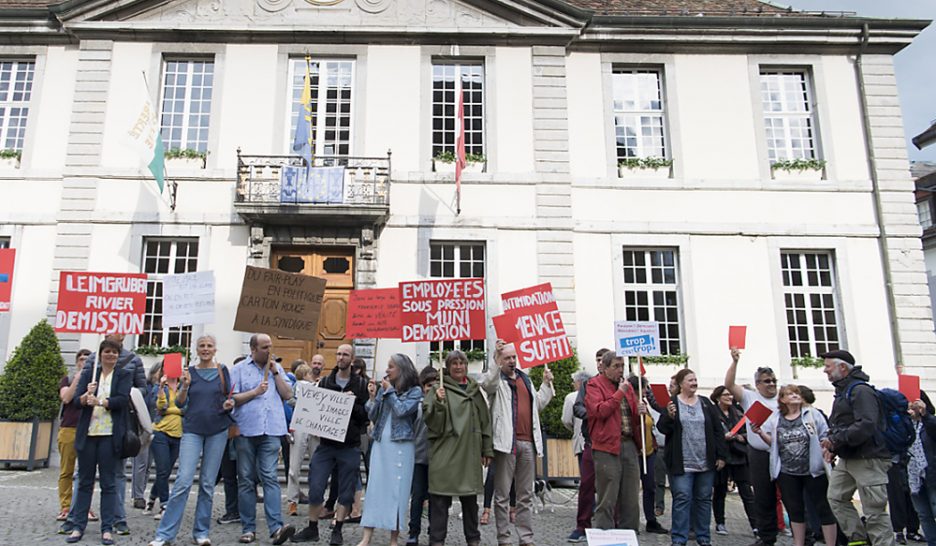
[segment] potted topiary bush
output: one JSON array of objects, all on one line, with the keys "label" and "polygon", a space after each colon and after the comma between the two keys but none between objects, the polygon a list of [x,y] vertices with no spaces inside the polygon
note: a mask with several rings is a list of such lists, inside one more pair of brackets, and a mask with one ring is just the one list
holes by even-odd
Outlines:
[{"label": "potted topiary bush", "polygon": [[0,376],[0,461],[8,466],[12,464],[25,465],[27,470],[33,470],[38,463],[48,468],[54,422],[60,409],[59,383],[66,374],[66,370],[57,338],[51,325],[43,319],[34,326],[17,347]]},{"label": "potted topiary bush", "polygon": [[[572,357],[548,364],[553,376],[554,396],[547,407],[540,414],[540,422],[543,434],[544,446],[544,457],[542,463],[545,469],[539,468],[537,472],[549,480],[573,480],[579,478],[578,462],[572,450],[572,432],[565,428],[561,420],[564,399],[573,389],[572,374],[581,368],[576,352]],[[541,383],[545,367],[539,366],[527,371],[534,385],[537,389]]]}]

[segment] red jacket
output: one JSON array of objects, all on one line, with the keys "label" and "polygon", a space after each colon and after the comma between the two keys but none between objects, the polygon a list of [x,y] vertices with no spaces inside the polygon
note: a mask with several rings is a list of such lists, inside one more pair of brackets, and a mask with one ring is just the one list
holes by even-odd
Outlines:
[{"label": "red jacket", "polygon": [[591,439],[592,449],[616,455],[620,452],[622,416],[621,407],[621,401],[625,398],[630,407],[631,430],[633,431],[633,440],[639,450],[641,449],[640,426],[638,416],[636,395],[631,387],[622,393],[615,384],[602,374],[587,381],[585,403],[587,413],[588,431]]}]

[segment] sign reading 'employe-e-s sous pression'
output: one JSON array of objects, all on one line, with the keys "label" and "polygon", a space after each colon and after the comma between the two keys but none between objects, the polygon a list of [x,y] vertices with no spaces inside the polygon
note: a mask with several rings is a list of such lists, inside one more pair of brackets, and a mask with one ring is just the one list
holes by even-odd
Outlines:
[{"label": "sign reading 'employe-e-s sous pression'", "polygon": [[486,323],[484,278],[463,278],[405,282],[399,283],[400,319],[403,342],[417,342],[468,339],[484,339]]}]

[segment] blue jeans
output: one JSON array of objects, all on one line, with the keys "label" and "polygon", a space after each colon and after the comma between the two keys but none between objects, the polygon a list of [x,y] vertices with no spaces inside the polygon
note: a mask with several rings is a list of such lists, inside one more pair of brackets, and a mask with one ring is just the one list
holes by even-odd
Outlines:
[{"label": "blue jeans", "polygon": [[163,516],[156,531],[156,540],[169,542],[175,539],[180,528],[190,490],[192,486],[197,462],[201,460],[198,495],[193,530],[193,536],[196,540],[208,538],[211,521],[213,495],[216,479],[227,444],[227,429],[208,437],[193,433],[184,433],[180,443],[179,469]]},{"label": "blue jeans", "polygon": [[252,437],[239,436],[235,440],[237,455],[238,487],[238,507],[244,533],[256,531],[256,485],[262,482],[263,490],[264,510],[270,535],[274,534],[283,525],[281,511],[281,490],[277,477],[277,465],[280,447],[280,437],[263,435]]},{"label": "blue jeans", "polygon": [[[711,471],[696,473],[685,473],[681,475],[671,475],[670,480],[673,499],[672,514],[672,530],[671,535],[673,544],[685,545],[688,541],[688,534],[691,522],[694,528],[697,545],[711,545],[710,526],[713,488],[715,476],[715,471]],[[692,514],[690,523],[690,507]]]},{"label": "blue jeans", "polygon": [[936,546],[936,484],[931,484],[923,483],[919,492],[911,495],[912,503],[919,517],[921,527],[926,537],[928,546]]},{"label": "blue jeans", "polygon": [[154,484],[156,495],[159,499],[162,506],[168,502],[169,496],[169,481],[172,469],[179,456],[180,438],[175,438],[166,434],[161,431],[155,431],[151,446],[151,451],[156,467],[156,476]]},{"label": "blue jeans", "polygon": [[133,459],[117,459],[115,462],[115,479],[116,493],[117,497],[115,511],[115,523],[126,523],[127,519],[126,514],[125,500],[126,490],[126,477],[125,470],[127,461]]},{"label": "blue jeans", "polygon": [[87,526],[88,511],[91,506],[95,480],[95,472],[99,475],[101,492],[101,532],[112,532],[114,525],[120,520],[116,520],[116,507],[117,497],[115,489],[115,481],[116,473],[113,467],[121,462],[114,453],[112,436],[88,436],[82,450],[78,452],[78,466],[79,476],[77,492],[74,501],[75,510],[71,512],[69,520],[73,523],[73,528],[84,532]]}]

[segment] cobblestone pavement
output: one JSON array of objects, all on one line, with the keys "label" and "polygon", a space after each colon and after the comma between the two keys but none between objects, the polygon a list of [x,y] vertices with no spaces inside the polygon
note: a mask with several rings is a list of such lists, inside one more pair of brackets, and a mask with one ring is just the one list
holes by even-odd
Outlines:
[{"label": "cobblestone pavement", "polygon": [[[58,471],[55,467],[31,472],[16,470],[0,471],[0,546],[13,546],[37,544],[65,544],[65,536],[55,534],[59,525],[54,518],[58,511],[56,488]],[[545,510],[534,515],[534,526],[537,544],[541,546],[554,546],[566,544],[566,538],[574,527],[576,504],[575,489],[555,489],[550,494],[552,501]],[[747,546],[753,542],[739,498],[730,494],[726,506],[728,528],[732,532],[726,536],[713,535],[713,542],[718,546]],[[142,515],[141,511],[130,508],[128,512],[131,536],[116,537],[118,546],[145,545],[153,538],[156,524],[152,517]],[[235,545],[240,534],[240,525],[212,525],[211,537],[214,545]],[[189,544],[195,501],[194,489],[187,505],[186,518],[175,544]],[[451,517],[448,545],[465,545],[459,517]],[[670,546],[669,536],[640,533],[640,543],[649,546]],[[345,544],[355,546],[362,535],[357,525],[345,525]],[[81,544],[99,544],[99,523],[91,522]],[[261,505],[258,505],[258,544],[271,544],[265,533],[266,528]],[[482,545],[496,545],[496,536],[492,518],[491,525],[482,526]],[[218,517],[223,506],[222,487],[217,487],[213,515]],[[375,546],[389,544],[389,534],[385,531],[377,531],[372,542]],[[305,524],[305,517],[285,517],[286,521],[299,528]],[[665,527],[669,527],[669,497],[667,493],[667,512],[660,520]],[[426,545],[428,541],[426,526],[428,522],[424,519],[424,529],[420,544]],[[323,521],[323,540],[317,544],[327,544],[329,534]],[[790,546],[793,542],[788,538],[780,538],[779,546]],[[456,502],[452,512],[459,513],[459,506]],[[98,497],[96,493],[94,504],[97,510]]]}]

